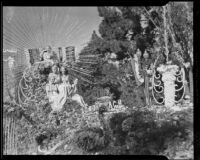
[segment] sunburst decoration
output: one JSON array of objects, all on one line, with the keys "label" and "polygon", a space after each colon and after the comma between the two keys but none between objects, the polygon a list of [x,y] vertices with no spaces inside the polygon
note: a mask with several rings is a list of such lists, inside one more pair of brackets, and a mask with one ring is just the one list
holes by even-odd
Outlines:
[{"label": "sunburst decoration", "polygon": [[[75,42],[77,37],[82,38],[86,36],[83,25],[88,21],[84,20],[81,20],[76,17],[71,16],[70,13],[71,7],[4,7],[3,26],[3,49],[15,49],[26,57],[28,62],[30,59],[30,54],[28,53],[28,49],[39,49],[35,52],[40,55],[41,50],[47,46],[50,46],[54,49],[60,47],[66,49],[67,46],[71,45],[71,41]],[[88,83],[93,84],[94,77],[92,76],[94,69],[90,66],[97,64],[98,60],[98,56],[92,55],[81,56],[77,61],[70,62],[69,60],[67,63],[60,61],[60,63],[64,64],[67,68],[72,76],[82,80]],[[25,70],[21,80],[20,80],[18,88],[18,98],[21,104],[25,104],[29,101],[35,101],[36,95],[33,93],[27,92],[36,87],[33,82],[39,83],[39,79],[35,70],[41,62],[34,63]],[[71,60],[73,55],[69,52],[65,57]],[[42,85],[38,85],[37,87],[41,87],[45,85],[44,82]],[[81,63],[84,68],[81,68]]]},{"label": "sunburst decoration", "polygon": [[[37,95],[42,92],[42,93],[45,92],[44,89],[47,82],[48,81],[43,82],[41,81],[42,79],[40,74],[39,71],[40,66],[46,63],[45,61],[36,61],[25,70],[21,80],[20,79],[18,93],[18,98],[21,104],[27,104],[28,101],[35,101],[36,97],[38,97]],[[80,67],[80,63],[93,64],[97,64],[97,56],[95,61],[95,59],[90,60],[82,60],[77,62],[75,61],[60,61],[59,64],[65,66],[69,72],[69,73],[72,77],[77,78],[81,80],[90,84],[94,84],[94,77],[93,75],[94,71],[96,70],[88,65],[88,68],[82,68]],[[25,53],[27,54],[27,49]],[[68,58],[72,56],[68,55],[69,56]],[[40,87],[41,89],[41,90],[39,89]],[[37,91],[40,90],[39,92]]]},{"label": "sunburst decoration", "polygon": [[67,7],[8,7],[4,7],[3,26],[3,48],[15,48],[19,49],[28,48],[40,48],[44,47],[48,45],[56,47],[67,46],[72,40],[74,41],[76,37],[82,37],[86,34],[83,30],[83,25],[88,21],[84,20],[80,20],[76,17],[70,16],[70,12],[71,8]]}]

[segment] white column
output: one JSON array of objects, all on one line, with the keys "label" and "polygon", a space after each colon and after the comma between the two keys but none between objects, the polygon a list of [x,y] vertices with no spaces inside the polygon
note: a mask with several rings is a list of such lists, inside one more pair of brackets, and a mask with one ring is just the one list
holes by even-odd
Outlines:
[{"label": "white column", "polygon": [[164,89],[165,105],[167,107],[172,107],[174,105],[175,101],[175,82],[176,78],[175,75],[178,70],[178,66],[176,65],[162,65],[157,69],[162,75],[162,80],[164,84]]},{"label": "white column", "polygon": [[175,75],[171,72],[166,72],[162,74],[163,78],[162,76],[162,80],[164,83],[164,88],[165,102],[165,106],[168,107],[172,107],[174,105],[175,101],[175,79],[176,79]]}]

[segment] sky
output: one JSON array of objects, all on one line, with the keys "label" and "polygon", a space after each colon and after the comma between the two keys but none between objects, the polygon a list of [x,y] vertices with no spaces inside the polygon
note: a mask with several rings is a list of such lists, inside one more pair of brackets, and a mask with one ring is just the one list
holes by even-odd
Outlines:
[{"label": "sky", "polygon": [[79,18],[81,20],[79,21],[86,20],[86,22],[83,27],[83,32],[87,33],[85,37],[83,39],[79,39],[79,37],[73,42],[77,44],[77,49],[79,50],[85,45],[87,45],[84,43],[87,43],[91,37],[93,30],[95,30],[97,34],[99,34],[98,29],[98,27],[101,21],[101,19],[98,14],[97,7],[72,7],[70,12],[71,16],[74,16]]},{"label": "sky", "polygon": [[3,7],[3,49],[21,48],[33,48],[38,47],[38,48],[49,45],[57,47],[66,47],[71,45],[75,46],[77,55],[90,39],[94,29],[98,34],[98,27],[101,21],[101,19],[98,15],[97,7]]}]

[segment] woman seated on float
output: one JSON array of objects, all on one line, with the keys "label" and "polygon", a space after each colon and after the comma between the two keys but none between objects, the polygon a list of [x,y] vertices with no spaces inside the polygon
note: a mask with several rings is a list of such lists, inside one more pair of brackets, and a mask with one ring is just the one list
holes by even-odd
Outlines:
[{"label": "woman seated on float", "polygon": [[76,94],[77,89],[76,86],[78,81],[79,80],[75,79],[73,84],[71,85],[69,81],[69,77],[68,72],[62,65],[61,70],[61,77],[57,72],[57,67],[55,64],[52,68],[53,73],[50,73],[49,76],[49,85],[48,83],[46,87],[47,97],[48,97],[50,102],[51,102],[51,106],[53,110],[53,111],[62,109],[63,106],[66,102],[68,100],[76,101],[78,103],[83,107],[86,107],[87,105],[84,101],[82,97],[78,94]]},{"label": "woman seated on float", "polygon": [[65,103],[67,99],[74,101],[75,101],[80,105],[83,107],[85,107],[88,105],[84,102],[83,97],[76,93],[77,91],[77,86],[76,88],[78,81],[78,79],[75,79],[72,85],[71,85],[69,81],[69,77],[68,72],[64,66],[62,66],[61,69],[61,77],[62,83],[59,87],[59,92],[62,94],[63,98],[61,104],[64,105],[64,103]]},{"label": "woman seated on float", "polygon": [[50,102],[52,102],[56,96],[58,96],[59,91],[58,90],[58,85],[60,82],[60,75],[58,73],[58,69],[57,65],[53,65],[52,69],[52,73],[50,73],[48,78],[49,82],[46,86],[46,91],[48,99],[49,97]]},{"label": "woman seated on float", "polygon": [[46,87],[47,97],[48,97],[52,107],[53,111],[57,111],[61,109],[67,100],[71,98],[71,86],[69,82],[69,78],[68,71],[63,67],[61,67],[61,76],[60,73],[58,71],[58,67],[55,63],[52,67],[52,73],[49,74],[49,82]]},{"label": "woman seated on float", "polygon": [[71,85],[69,81],[68,69],[67,71],[64,66],[61,66],[61,81],[62,83],[60,84],[58,89],[60,94],[62,97],[60,101],[61,104],[64,105],[67,99],[70,99],[71,93]]},{"label": "woman seated on float", "polygon": [[52,73],[49,74],[49,78],[53,78],[54,80],[53,84],[57,85],[61,83],[61,77],[60,79],[59,69],[57,64],[54,64],[52,67]]}]

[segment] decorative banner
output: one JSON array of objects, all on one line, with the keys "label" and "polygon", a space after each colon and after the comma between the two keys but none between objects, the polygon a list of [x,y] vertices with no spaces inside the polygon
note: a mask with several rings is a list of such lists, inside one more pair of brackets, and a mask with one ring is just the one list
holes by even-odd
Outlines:
[{"label": "decorative banner", "polygon": [[58,50],[58,57],[60,62],[64,61],[63,60],[63,52],[62,47],[59,47]]},{"label": "decorative banner", "polygon": [[61,47],[62,51],[62,62],[65,62],[66,61],[66,57],[65,50],[66,47]]},{"label": "decorative banner", "polygon": [[65,55],[63,55],[63,57],[66,56],[66,62],[74,62],[75,60],[75,47],[73,46],[68,46],[70,47],[66,47],[65,50]]},{"label": "decorative banner", "polygon": [[[60,62],[66,62],[71,63],[75,62],[75,48],[74,46],[71,46],[67,47],[61,47],[55,48],[52,50],[56,55],[56,56]],[[32,65],[37,62],[41,61],[41,54],[43,51],[43,49],[41,48],[36,48],[34,49],[24,49],[24,53],[25,53],[28,64],[31,64]]]},{"label": "decorative banner", "polygon": [[17,50],[18,49],[3,49],[3,53],[9,52],[10,53],[18,53]]},{"label": "decorative banner", "polygon": [[32,66],[35,62],[39,62],[40,60],[40,54],[39,49],[28,49],[30,57],[30,63]]}]

